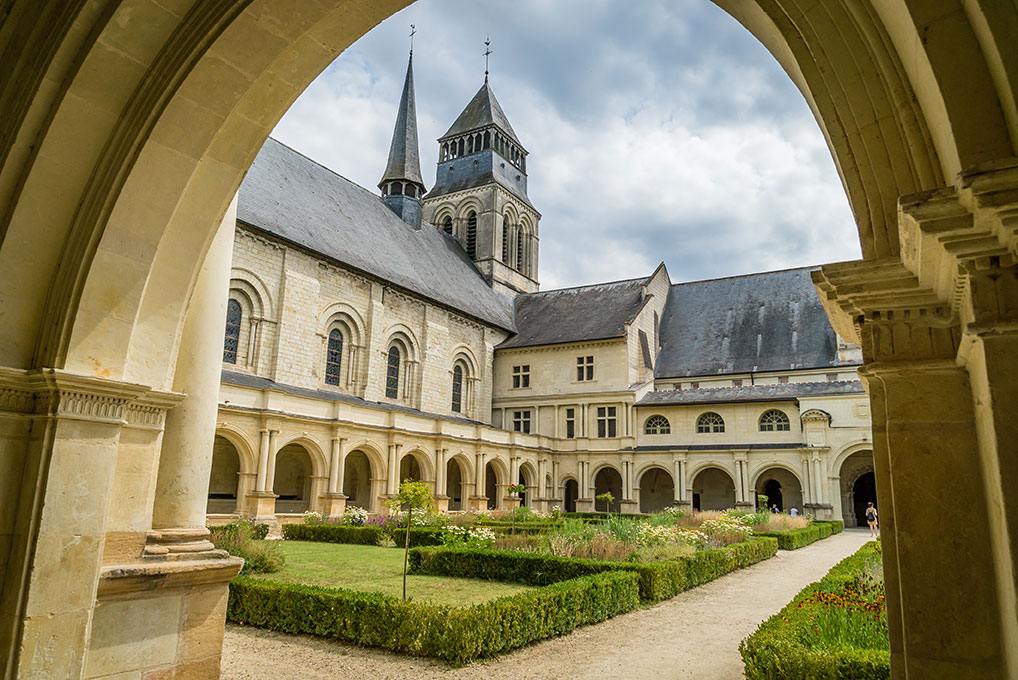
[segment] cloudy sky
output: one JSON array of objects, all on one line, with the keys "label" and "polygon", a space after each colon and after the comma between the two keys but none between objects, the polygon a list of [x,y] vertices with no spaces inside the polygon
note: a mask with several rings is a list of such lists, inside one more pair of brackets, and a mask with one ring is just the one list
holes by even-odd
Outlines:
[{"label": "cloudy sky", "polygon": [[436,138],[443,134],[483,82],[484,38],[491,34],[491,86],[528,152],[529,197],[543,216],[540,225],[540,281],[544,289],[647,275],[664,259],[673,281],[686,281],[859,258],[859,245],[845,195],[823,136],[802,97],[771,55],[740,25],[707,0],[421,0],[376,27],[323,72],[279,123],[273,136],[363,186],[375,188],[384,168],[407,58],[409,24],[417,25],[414,64],[423,176],[429,188],[435,182]]}]

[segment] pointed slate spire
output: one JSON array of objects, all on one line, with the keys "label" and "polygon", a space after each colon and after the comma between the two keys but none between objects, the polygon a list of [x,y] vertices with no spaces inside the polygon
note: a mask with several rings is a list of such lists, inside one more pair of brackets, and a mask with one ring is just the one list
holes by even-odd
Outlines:
[{"label": "pointed slate spire", "polygon": [[419,150],[411,52],[395,125],[386,168],[379,186],[383,191],[387,191],[385,185],[391,182],[409,182],[416,185],[418,190],[415,195],[419,197],[425,189],[420,169]]},{"label": "pointed slate spire", "polygon": [[492,125],[496,126],[512,140],[519,145],[519,141],[502,108],[498,102],[486,78],[484,83],[441,139],[445,139],[462,133]]}]

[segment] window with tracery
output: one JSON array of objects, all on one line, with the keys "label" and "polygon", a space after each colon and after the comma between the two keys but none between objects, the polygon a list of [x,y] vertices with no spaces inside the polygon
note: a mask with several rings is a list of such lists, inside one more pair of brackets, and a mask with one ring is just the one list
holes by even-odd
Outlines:
[{"label": "window with tracery", "polygon": [[461,365],[457,364],[453,369],[452,388],[452,402],[451,406],[453,412],[462,413],[463,377],[463,370]]},{"label": "window with tracery", "polygon": [[387,357],[386,383],[385,396],[391,399],[397,399],[399,395],[399,383],[400,373],[401,353],[398,347],[394,345],[389,349]]},{"label": "window with tracery", "polygon": [[661,415],[655,415],[648,418],[645,424],[645,434],[651,435],[664,434],[670,434],[670,423],[667,418]]},{"label": "window with tracery", "polygon": [[696,428],[697,433],[721,433],[725,431],[725,424],[723,419],[719,414],[712,412],[708,412],[703,414],[698,418]]},{"label": "window with tracery", "polygon": [[237,300],[231,298],[228,302],[223,357],[224,363],[236,364],[238,355],[240,330],[242,319],[242,308],[240,304]]},{"label": "window with tracery", "polygon": [[790,431],[790,421],[788,417],[784,412],[775,409],[765,412],[761,417],[759,423],[759,428],[761,432],[772,431]]},{"label": "window with tracery", "polygon": [[330,385],[339,386],[341,378],[341,373],[343,342],[343,337],[340,329],[333,329],[330,333],[328,338],[326,359],[325,382]]}]

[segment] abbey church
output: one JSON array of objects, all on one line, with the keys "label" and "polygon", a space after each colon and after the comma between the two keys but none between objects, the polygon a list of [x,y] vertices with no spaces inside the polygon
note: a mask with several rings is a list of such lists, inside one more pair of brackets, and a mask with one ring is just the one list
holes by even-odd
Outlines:
[{"label": "abbey church", "polygon": [[[654,512],[674,504],[709,509],[754,505],[761,494],[779,508],[857,524],[867,501],[875,500],[869,403],[857,376],[862,354],[832,330],[806,268],[692,282],[673,282],[663,263],[645,277],[543,292],[538,280],[540,214],[527,195],[528,153],[486,80],[438,143],[436,177],[429,191],[421,173],[411,56],[387,162],[377,192],[365,189],[270,138],[262,148],[239,190],[217,427],[208,503],[210,523],[245,516],[272,522],[292,521],[309,509],[334,517],[353,505],[378,513],[403,478],[428,481],[442,510],[507,509],[519,503],[541,510],[604,510],[594,496],[611,491],[614,512]],[[527,487],[519,498],[507,490],[512,482]]]}]

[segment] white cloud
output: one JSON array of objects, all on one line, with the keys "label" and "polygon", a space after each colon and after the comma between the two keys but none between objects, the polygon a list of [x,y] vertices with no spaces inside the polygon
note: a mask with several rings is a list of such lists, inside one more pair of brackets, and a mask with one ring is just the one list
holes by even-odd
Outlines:
[{"label": "white cloud", "polygon": [[689,280],[856,258],[860,252],[848,204],[821,133],[805,103],[771,56],[741,27],[707,3],[642,2],[634,13],[632,3],[602,1],[580,14],[590,3],[435,1],[422,0],[376,28],[340,58],[307,90],[277,127],[274,136],[364,186],[374,187],[384,166],[405,67],[405,54],[397,48],[405,23],[419,25],[415,70],[423,174],[428,185],[434,178],[436,142],[481,83],[483,25],[497,25],[492,84],[518,135],[531,153],[528,163],[531,200],[542,213],[540,278],[546,288],[646,275],[664,259],[674,280]]}]

